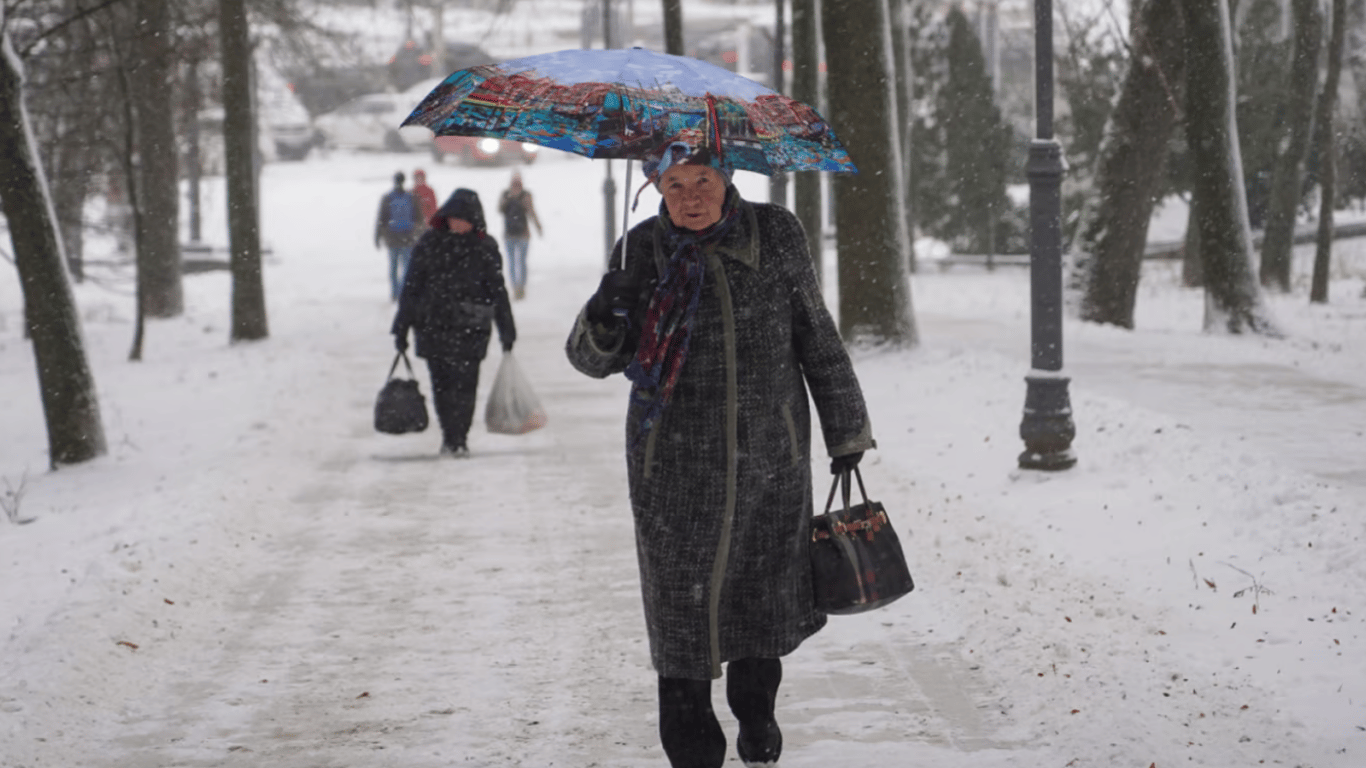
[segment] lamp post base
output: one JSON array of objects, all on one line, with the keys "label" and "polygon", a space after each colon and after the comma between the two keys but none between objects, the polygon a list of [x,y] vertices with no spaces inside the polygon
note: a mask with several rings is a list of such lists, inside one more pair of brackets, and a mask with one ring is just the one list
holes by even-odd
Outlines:
[{"label": "lamp post base", "polygon": [[1074,466],[1077,460],[1071,448],[1075,430],[1067,387],[1070,379],[1063,376],[1046,376],[1028,375],[1025,407],[1019,433],[1027,449],[1019,455],[1018,464],[1020,468],[1053,471],[1065,470]]}]

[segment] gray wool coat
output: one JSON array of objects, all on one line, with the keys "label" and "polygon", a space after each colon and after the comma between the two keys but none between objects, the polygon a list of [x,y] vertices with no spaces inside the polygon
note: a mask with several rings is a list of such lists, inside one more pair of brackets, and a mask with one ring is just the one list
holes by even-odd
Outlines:
[{"label": "gray wool coat", "polygon": [[[826,617],[814,608],[808,547],[812,502],[810,400],[815,402],[827,453],[836,456],[874,448],[865,402],[848,355],[821,294],[800,222],[783,207],[745,202],[732,190],[742,210],[740,221],[721,243],[706,249],[706,273],[688,355],[669,406],[643,441],[636,441],[642,407],[631,401],[626,420],[628,476],[646,621],[653,666],[660,676],[703,680],[721,676],[721,663],[741,658],[785,656],[824,625]],[[567,342],[567,357],[578,371],[599,378],[622,372],[633,357],[634,342],[619,326],[592,324],[581,310]],[[662,239],[671,223],[662,205],[660,215],[640,223],[628,233],[628,265],[643,299],[627,327],[639,330],[648,298],[670,255]],[[620,240],[612,264],[619,264]]]}]

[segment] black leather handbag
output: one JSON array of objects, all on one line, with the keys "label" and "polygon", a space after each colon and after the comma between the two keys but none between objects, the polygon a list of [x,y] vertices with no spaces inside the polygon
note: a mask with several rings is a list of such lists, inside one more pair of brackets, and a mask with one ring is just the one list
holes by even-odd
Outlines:
[{"label": "black leather handbag", "polygon": [[[429,423],[425,400],[420,391],[418,382],[414,377],[412,368],[405,352],[399,352],[395,358],[387,379],[376,400],[374,412],[374,426],[377,431],[388,434],[404,434],[424,431]],[[406,379],[393,377],[401,359],[409,373]]]},{"label": "black leather handbag", "polygon": [[[857,479],[863,503],[850,507],[850,471],[836,476],[828,498],[825,513],[814,517],[811,526],[810,556],[817,609],[828,614],[856,614],[885,606],[914,590],[914,584],[897,535],[882,504],[868,500],[859,469],[854,467],[851,474]],[[843,509],[831,511],[836,490],[842,486]]]}]

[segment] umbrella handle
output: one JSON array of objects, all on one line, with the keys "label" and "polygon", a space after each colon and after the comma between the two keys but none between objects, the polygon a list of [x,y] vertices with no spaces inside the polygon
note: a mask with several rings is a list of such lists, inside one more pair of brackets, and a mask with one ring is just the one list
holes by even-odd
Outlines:
[{"label": "umbrella handle", "polygon": [[623,191],[624,195],[623,208],[622,238],[621,261],[621,269],[625,270],[626,266],[627,247],[629,230],[630,195],[631,181],[632,159],[627,159]]},{"label": "umbrella handle", "polygon": [[[630,193],[631,159],[627,159],[624,188],[623,221],[622,228],[620,267],[624,272],[626,268],[626,262],[629,227]],[[625,309],[614,309],[613,315],[629,321],[628,314]]]}]

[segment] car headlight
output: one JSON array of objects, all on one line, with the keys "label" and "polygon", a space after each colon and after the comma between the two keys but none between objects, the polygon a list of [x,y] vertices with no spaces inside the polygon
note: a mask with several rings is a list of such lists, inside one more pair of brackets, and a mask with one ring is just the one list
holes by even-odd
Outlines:
[{"label": "car headlight", "polygon": [[536,144],[532,143],[522,143],[521,147],[523,151],[529,154],[535,154],[539,152],[540,146]]},{"label": "car headlight", "polygon": [[491,138],[482,138],[477,145],[478,149],[486,154],[492,155],[497,154],[500,144],[499,140]]}]

